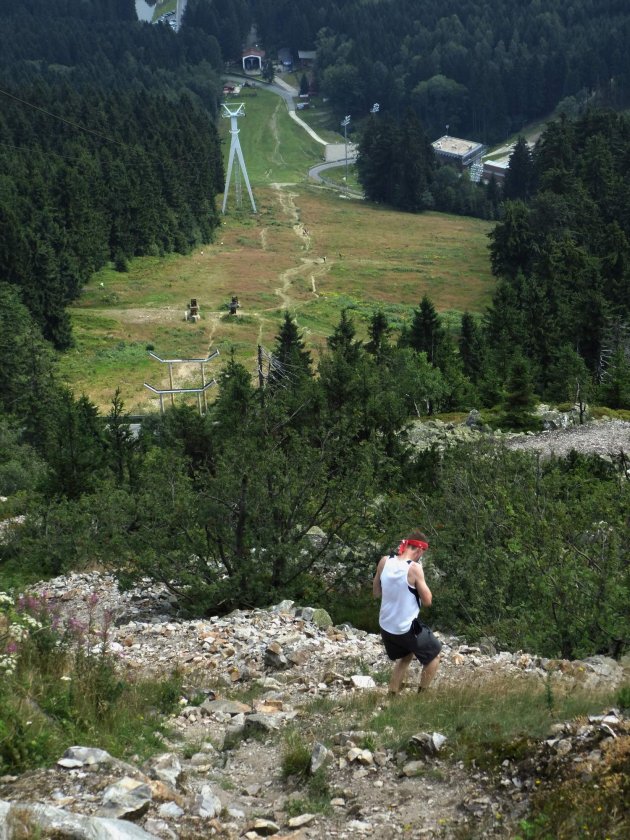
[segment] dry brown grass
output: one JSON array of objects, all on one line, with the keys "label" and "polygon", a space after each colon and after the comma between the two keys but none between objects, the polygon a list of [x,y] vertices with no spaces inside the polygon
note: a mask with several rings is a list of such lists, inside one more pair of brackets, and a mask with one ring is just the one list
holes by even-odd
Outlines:
[{"label": "dry brown grass", "polygon": [[[63,375],[76,391],[87,393],[101,408],[107,406],[117,385],[129,409],[147,408],[152,398],[142,383],[165,384],[168,373],[146,357],[147,344],[160,356],[201,357],[217,347],[223,359],[230,350],[254,372],[257,343],[271,348],[285,308],[295,315],[311,350],[317,351],[334,328],[343,307],[351,306],[360,336],[364,334],[370,313],[382,306],[399,323],[409,318],[424,294],[429,295],[439,311],[480,311],[489,301],[494,283],[489,268],[486,235],[492,225],[478,220],[432,213],[416,216],[376,207],[304,184],[261,186],[255,191],[259,214],[228,214],[213,243],[190,254],[134,260],[126,275],[107,269],[95,277],[73,309],[77,348],[61,361]],[[191,297],[199,299],[202,321],[195,325],[184,321],[184,310]],[[237,293],[242,307],[236,317],[228,316],[226,304]],[[176,371],[178,383],[189,379]]]}]

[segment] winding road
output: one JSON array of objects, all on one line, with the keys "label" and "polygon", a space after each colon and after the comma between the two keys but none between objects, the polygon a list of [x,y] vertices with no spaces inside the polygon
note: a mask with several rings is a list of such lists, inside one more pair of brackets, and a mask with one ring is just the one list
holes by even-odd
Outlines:
[{"label": "winding road", "polygon": [[[275,193],[282,212],[290,223],[294,234],[299,241],[302,253],[293,264],[278,273],[278,282],[273,291],[278,301],[275,305],[257,312],[251,311],[246,314],[259,320],[258,345],[262,342],[269,312],[291,309],[297,316],[297,311],[306,301],[295,301],[291,293],[294,283],[299,279],[307,282],[313,299],[319,297],[318,285],[329,273],[335,262],[333,258],[312,252],[313,243],[310,232],[301,221],[296,201],[298,193],[292,190],[297,184],[272,182],[271,186]],[[315,132],[313,128],[300,118],[296,112],[295,101],[299,95],[296,89],[277,77],[272,84],[234,74],[223,77],[226,83],[243,86],[246,82],[250,88],[258,88],[271,91],[283,100],[290,117],[319,144],[325,147],[330,145]],[[363,199],[362,192],[349,190],[330,180],[323,175],[327,170],[346,165],[345,153],[342,159],[334,161],[318,162],[308,169],[308,177],[326,189],[333,189],[343,198]],[[270,129],[276,140],[272,153],[272,163],[280,164],[282,156],[277,128],[278,108],[282,107],[280,101],[271,116]],[[259,231],[261,247],[266,250],[268,242],[268,230],[263,226]],[[207,317],[219,319],[222,313],[206,313]],[[354,162],[357,153],[349,152],[347,161]]]},{"label": "winding road", "polygon": [[[224,80],[228,82],[243,85],[245,81],[252,87],[256,87],[267,90],[281,97],[285,103],[290,117],[317,142],[325,147],[330,145],[315,132],[313,128],[298,116],[295,107],[295,100],[299,95],[298,90],[276,76],[273,83],[264,83],[249,77],[245,78],[237,75],[227,75]],[[335,161],[321,162],[311,167],[308,171],[308,176],[317,183],[339,190],[340,185],[328,179],[322,174],[328,170],[346,165],[346,160],[345,156]],[[349,148],[347,159],[349,163],[354,163],[357,156],[356,147]],[[356,190],[344,189],[345,193],[354,198],[363,198],[363,194]]]}]

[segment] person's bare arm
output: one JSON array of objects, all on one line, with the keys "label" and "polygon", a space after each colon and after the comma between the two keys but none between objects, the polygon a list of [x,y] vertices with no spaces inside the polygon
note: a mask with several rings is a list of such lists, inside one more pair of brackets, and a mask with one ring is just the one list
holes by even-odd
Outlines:
[{"label": "person's bare arm", "polygon": [[376,573],[373,580],[373,593],[374,597],[379,598],[382,596],[381,577],[382,571],[384,567],[387,557],[383,556],[379,562],[377,568]]},{"label": "person's bare arm", "polygon": [[423,607],[427,607],[431,606],[432,600],[432,594],[425,580],[423,568],[421,562],[412,563],[409,576],[419,595]]}]

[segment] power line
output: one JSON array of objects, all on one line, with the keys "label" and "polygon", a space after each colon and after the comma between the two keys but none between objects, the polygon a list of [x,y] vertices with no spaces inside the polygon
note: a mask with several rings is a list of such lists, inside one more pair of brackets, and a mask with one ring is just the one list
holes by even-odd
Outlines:
[{"label": "power line", "polygon": [[20,98],[0,87],[0,94],[5,96],[17,102],[30,108],[62,122],[70,126],[79,130],[126,148],[130,148],[125,144],[106,135],[88,128],[65,118],[60,115],[51,112],[26,100]]},{"label": "power line", "polygon": [[[149,158],[158,163],[162,168],[166,169],[165,162],[160,156],[150,152],[141,147],[137,147],[117,140],[100,132],[93,130],[46,110],[0,88],[0,94],[8,97],[19,103],[79,130],[98,138],[114,144],[134,154],[141,155],[144,159]],[[37,151],[44,155],[54,155],[60,158],[80,163],[80,158],[74,158],[59,153],[46,147],[20,146],[4,143],[0,143],[0,145],[19,151]],[[189,165],[194,162],[189,157],[172,157],[173,162]],[[196,181],[200,181],[200,175],[197,170]]]},{"label": "power line", "polygon": [[58,152],[42,148],[44,147],[30,146],[17,146],[12,144],[0,142],[0,146],[20,152],[25,151],[33,153],[41,153],[43,156],[52,155],[61,159],[70,161],[75,164],[79,164],[87,162],[80,158],[63,155]]},{"label": "power line", "polygon": [[305,367],[296,362],[291,362],[286,360],[282,361],[273,353],[268,352],[265,348],[262,348],[262,353],[269,362],[290,370],[292,370],[299,374],[304,373]]}]

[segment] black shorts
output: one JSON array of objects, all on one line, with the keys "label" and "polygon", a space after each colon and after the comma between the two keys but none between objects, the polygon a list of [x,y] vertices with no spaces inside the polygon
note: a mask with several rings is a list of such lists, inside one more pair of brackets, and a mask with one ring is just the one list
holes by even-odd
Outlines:
[{"label": "black shorts", "polygon": [[392,634],[381,627],[380,631],[387,655],[392,660],[398,660],[412,653],[424,665],[429,663],[441,652],[442,644],[433,633],[429,627],[417,621],[419,632],[415,632],[413,628],[403,634]]}]

